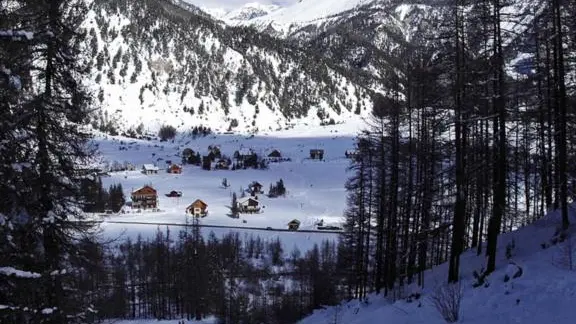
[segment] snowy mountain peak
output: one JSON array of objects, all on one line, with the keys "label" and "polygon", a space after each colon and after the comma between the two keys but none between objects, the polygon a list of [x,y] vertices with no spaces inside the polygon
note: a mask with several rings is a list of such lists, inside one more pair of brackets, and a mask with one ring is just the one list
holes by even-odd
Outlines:
[{"label": "snowy mountain peak", "polygon": [[229,12],[221,18],[230,21],[247,21],[256,18],[265,16],[278,10],[283,8],[277,5],[273,4],[268,5],[255,2],[245,4],[245,5],[240,8]]}]

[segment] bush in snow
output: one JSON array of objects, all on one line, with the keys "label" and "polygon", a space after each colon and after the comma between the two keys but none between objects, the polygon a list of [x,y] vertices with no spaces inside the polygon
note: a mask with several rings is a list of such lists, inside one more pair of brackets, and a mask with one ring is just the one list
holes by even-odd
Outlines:
[{"label": "bush in snow", "polygon": [[460,316],[460,308],[463,295],[462,288],[459,282],[453,284],[449,284],[439,287],[430,298],[431,298],[434,305],[437,310],[443,318],[447,323],[453,323],[457,322]]},{"label": "bush in snow", "polygon": [[158,137],[159,137],[161,141],[166,141],[172,139],[176,136],[176,130],[173,126],[169,125],[163,125],[160,129],[158,133]]},{"label": "bush in snow", "polygon": [[483,267],[482,267],[480,271],[481,272],[479,272],[475,270],[473,272],[473,276],[475,280],[474,284],[473,282],[473,287],[476,288],[480,287],[481,286],[487,287],[489,286],[489,282],[486,280],[488,276],[485,271]]}]

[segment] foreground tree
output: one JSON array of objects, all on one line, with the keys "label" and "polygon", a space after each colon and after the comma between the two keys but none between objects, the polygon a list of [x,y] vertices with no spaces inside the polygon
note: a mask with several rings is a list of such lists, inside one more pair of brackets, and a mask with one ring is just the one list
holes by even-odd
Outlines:
[{"label": "foreground tree", "polygon": [[[0,140],[7,145],[0,146],[3,173],[0,190],[4,199],[0,207],[3,243],[0,259],[0,267],[11,270],[2,272],[0,304],[9,306],[0,316],[1,323],[78,323],[85,322],[90,301],[77,286],[77,278],[90,258],[84,258],[85,251],[78,243],[79,239],[86,240],[90,230],[80,223],[82,205],[80,186],[82,178],[79,168],[87,163],[92,154],[87,144],[89,137],[79,125],[87,119],[89,98],[79,81],[85,71],[79,65],[79,45],[84,35],[76,33],[86,13],[85,3],[81,1],[17,1],[0,11],[7,19],[2,21],[11,24],[3,28],[15,29],[25,27],[28,43],[24,53],[34,53],[30,60],[13,63],[22,75],[22,91],[10,94],[2,91],[9,99],[10,105],[5,116]],[[17,47],[9,47],[0,58],[22,55]]]}]

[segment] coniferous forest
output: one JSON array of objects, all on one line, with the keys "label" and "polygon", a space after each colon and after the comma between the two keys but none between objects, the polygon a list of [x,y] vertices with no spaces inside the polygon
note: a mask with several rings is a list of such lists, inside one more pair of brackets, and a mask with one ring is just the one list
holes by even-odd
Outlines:
[{"label": "coniferous forest", "polygon": [[[81,84],[89,72],[83,62],[86,34],[80,27],[88,9],[85,1],[77,0],[0,1],[0,322],[9,324],[36,323],[87,323],[119,318],[198,319],[214,315],[223,323],[293,323],[323,305],[334,305],[347,298],[364,299],[373,291],[394,299],[406,297],[407,285],[426,286],[425,270],[448,261],[447,283],[456,283],[460,277],[460,256],[467,248],[487,257],[485,266],[476,272],[481,277],[496,270],[498,235],[534,222],[552,209],[559,209],[562,222],[556,234],[560,238],[569,225],[568,208],[576,193],[574,58],[576,5],[558,0],[544,1],[534,13],[536,18],[523,30],[524,37],[512,38],[502,26],[512,14],[501,10],[505,3],[499,0],[451,0],[445,5],[449,13],[440,28],[394,49],[382,78],[386,92],[373,94],[373,107],[367,126],[356,138],[357,153],[349,166],[352,175],[345,185],[348,195],[345,229],[338,242],[326,242],[306,252],[284,250],[281,242],[230,234],[220,238],[201,235],[199,227],[189,223],[181,232],[159,229],[155,239],[103,242],[94,224],[84,221],[83,210],[95,202],[87,196],[104,192],[102,188],[86,188],[87,175],[80,166],[90,164],[95,153],[90,141],[89,120],[95,112],[93,96]],[[124,199],[114,200],[114,210],[123,204]],[[116,198],[121,187],[110,188]],[[519,53],[529,54],[518,60]]]}]

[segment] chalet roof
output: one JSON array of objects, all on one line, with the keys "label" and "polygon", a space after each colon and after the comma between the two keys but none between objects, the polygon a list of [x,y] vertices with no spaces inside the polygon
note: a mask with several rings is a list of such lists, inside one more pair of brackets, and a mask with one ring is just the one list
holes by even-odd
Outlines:
[{"label": "chalet roof", "polygon": [[251,201],[256,202],[257,206],[259,203],[259,201],[251,197],[248,198],[244,200],[239,202],[239,204],[243,205],[249,203]]},{"label": "chalet roof", "polygon": [[152,187],[148,185],[146,185],[144,186],[132,191],[132,194],[136,194],[141,192],[144,191],[150,191],[154,193],[158,192]]},{"label": "chalet roof", "polygon": [[144,170],[149,171],[158,171],[159,169],[158,167],[152,164],[144,164],[143,167]]},{"label": "chalet roof", "polygon": [[172,164],[171,163],[170,168],[176,168],[181,169],[182,167],[180,165],[176,164]]},{"label": "chalet roof", "polygon": [[289,225],[294,224],[298,225],[302,222],[298,221],[300,220],[294,219],[287,224]]},{"label": "chalet roof", "polygon": [[310,152],[316,152],[320,153],[322,152],[323,154],[324,150],[325,149],[310,149]]},{"label": "chalet roof", "polygon": [[276,149],[275,149],[269,153],[268,156],[269,157],[281,157],[281,152]]},{"label": "chalet roof", "polygon": [[205,209],[208,205],[205,202],[199,199],[197,199],[191,204],[190,204],[188,208],[193,207],[194,205],[201,204]]},{"label": "chalet roof", "polygon": [[254,187],[256,186],[263,187],[263,185],[256,181],[254,181],[248,186],[250,187]]}]

